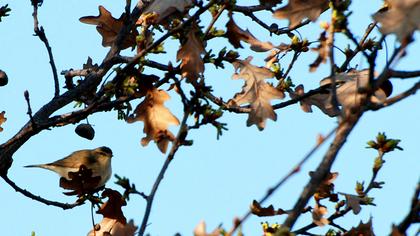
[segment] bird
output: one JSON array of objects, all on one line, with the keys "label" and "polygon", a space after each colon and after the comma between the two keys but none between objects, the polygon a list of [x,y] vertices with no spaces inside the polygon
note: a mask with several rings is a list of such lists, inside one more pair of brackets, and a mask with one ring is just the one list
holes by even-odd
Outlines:
[{"label": "bird", "polygon": [[55,172],[62,177],[70,181],[69,172],[78,172],[82,165],[88,169],[92,170],[92,177],[100,176],[100,180],[97,186],[97,188],[103,187],[110,178],[112,173],[111,162],[111,158],[113,154],[111,149],[105,146],[104,146],[93,149],[85,149],[76,151],[65,157],[54,162],[45,164],[28,165],[23,167],[31,168],[36,167],[46,169]]}]

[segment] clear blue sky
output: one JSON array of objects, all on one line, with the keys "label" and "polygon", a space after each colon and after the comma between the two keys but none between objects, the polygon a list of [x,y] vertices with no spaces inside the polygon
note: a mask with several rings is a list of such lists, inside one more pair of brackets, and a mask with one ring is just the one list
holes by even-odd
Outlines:
[{"label": "clear blue sky", "polygon": [[[173,235],[178,232],[184,235],[191,235],[194,228],[201,220],[206,220],[209,230],[221,224],[230,229],[234,217],[244,215],[253,199],[258,199],[305,155],[315,143],[317,134],[327,134],[336,124],[336,119],[327,117],[314,107],[314,113],[305,113],[296,105],[277,111],[278,122],[268,121],[266,129],[260,133],[255,126],[245,127],[246,115],[226,113],[222,120],[227,123],[229,130],[217,141],[214,128],[207,127],[189,132],[189,138],[194,140],[194,146],[181,148],[170,167],[156,196],[147,232],[160,236]],[[365,143],[381,131],[393,138],[402,139],[403,152],[397,151],[386,156],[386,163],[377,179],[386,182],[384,189],[371,191],[378,207],[365,207],[358,216],[350,214],[336,222],[346,228],[373,217],[374,228],[377,235],[384,235],[388,233],[392,223],[399,223],[408,212],[410,200],[420,173],[418,142],[420,113],[419,106],[420,98],[413,96],[397,105],[375,112],[367,112],[351,135],[333,167],[340,175],[335,183],[336,191],[353,193],[356,181],[368,181],[371,174],[371,166],[377,152],[365,148]],[[52,200],[71,202],[76,199],[64,195],[58,185],[58,178],[54,173],[38,169],[24,169],[24,165],[49,162],[63,157],[78,149],[93,148],[105,145],[111,147],[114,153],[113,166],[114,173],[128,177],[140,191],[149,192],[165,158],[152,143],[147,147],[140,147],[143,126],[140,121],[131,125],[117,119],[117,112],[109,112],[89,117],[97,133],[94,141],[88,141],[77,136],[72,125],[43,132],[35,136],[17,151],[9,175],[17,184],[36,194]],[[29,1],[1,1],[0,6],[8,2],[13,12],[0,23],[0,68],[8,73],[10,83],[5,87],[0,87],[0,111],[6,111],[7,122],[2,126],[4,130],[0,135],[0,143],[4,142],[17,132],[28,120],[27,109],[23,94],[25,90],[29,91],[33,110],[37,110],[53,96],[53,81],[46,51],[42,43],[33,34],[32,8]],[[58,71],[81,68],[89,55],[95,63],[100,63],[108,50],[101,45],[101,38],[94,26],[83,24],[78,21],[81,16],[98,15],[98,5],[102,4],[117,17],[123,11],[124,1],[55,1],[47,0],[39,10],[40,25],[44,27],[53,50]],[[0,180],[1,208],[0,225],[3,235],[30,235],[33,230],[39,236],[67,235],[86,235],[91,227],[89,204],[66,211],[36,202],[17,193]],[[315,168],[327,148],[323,146],[304,167],[300,173],[291,179],[269,199],[268,203],[284,209],[290,209],[308,180],[307,172]],[[228,99],[241,90],[243,81],[230,80],[234,69],[227,64],[227,69],[218,71],[211,66],[206,67],[207,84],[213,85],[216,95]],[[329,74],[329,65],[322,65],[316,73],[309,73],[308,66],[316,56],[315,52],[304,55],[291,73],[295,84],[304,83],[306,88],[315,88],[319,80]],[[370,20],[370,16],[383,1],[355,1],[353,5],[354,12],[350,19],[351,27],[359,38]],[[143,199],[133,196],[127,207],[123,208],[126,217],[140,224],[146,203]],[[259,218],[253,216],[243,226],[245,235],[263,235],[259,222],[282,223],[284,217]],[[420,52],[420,43],[416,42],[409,47],[408,55],[397,64],[396,69],[416,70],[419,64],[416,53]],[[245,22],[239,16],[236,22],[265,41],[270,38],[255,25]],[[169,54],[158,57],[161,64],[170,61],[175,64],[176,43],[170,43],[166,48]],[[173,99],[167,104],[177,117],[181,119],[182,111],[176,92],[169,92]],[[316,40],[320,31],[318,23],[299,31],[311,41]],[[260,66],[266,53],[253,53],[246,47],[241,52],[242,58],[253,55],[255,64]],[[407,88],[417,79],[394,83],[394,94]],[[359,56],[350,64],[360,69],[364,69],[367,65]],[[310,221],[310,213],[300,217],[299,224],[304,225]],[[266,22],[275,22],[285,27],[287,22],[266,17]],[[286,37],[269,39],[275,44],[289,41]],[[394,46],[393,37],[389,37],[388,45],[390,51]],[[111,178],[109,187],[121,190]],[[207,47],[223,48],[224,43],[216,43]],[[72,104],[59,112],[72,110]],[[64,86],[64,78],[60,75],[60,84]],[[381,53],[380,66],[385,60]],[[102,217],[95,216],[97,223]],[[217,26],[223,27],[225,20]],[[327,19],[327,12],[322,18]],[[420,39],[417,32],[415,38]]]}]

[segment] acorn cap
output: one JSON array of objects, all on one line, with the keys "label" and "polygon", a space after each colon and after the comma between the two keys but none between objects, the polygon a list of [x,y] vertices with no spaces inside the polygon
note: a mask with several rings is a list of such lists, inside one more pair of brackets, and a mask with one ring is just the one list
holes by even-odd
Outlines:
[{"label": "acorn cap", "polygon": [[81,137],[85,138],[89,140],[92,140],[94,138],[95,132],[91,125],[89,124],[79,124],[75,129],[76,134],[77,134]]}]

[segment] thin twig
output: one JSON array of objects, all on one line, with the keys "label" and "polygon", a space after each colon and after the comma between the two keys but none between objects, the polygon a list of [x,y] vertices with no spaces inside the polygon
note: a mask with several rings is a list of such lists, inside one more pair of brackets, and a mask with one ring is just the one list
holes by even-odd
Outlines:
[{"label": "thin twig", "polygon": [[219,18],[225,9],[226,7],[226,5],[223,5],[220,9],[218,13],[212,18],[212,20],[207,28],[204,33],[203,39],[207,39],[206,38],[208,35],[213,26]]},{"label": "thin twig", "polygon": [[39,27],[38,14],[38,4],[36,0],[34,5],[33,3],[33,10],[34,28],[35,36],[39,36],[38,37],[44,44],[47,50],[49,58],[49,62],[52,70],[54,82],[54,86],[55,90],[54,97],[58,97],[60,93],[58,75],[52,51],[52,49],[50,46],[43,27]]},{"label": "thin twig", "polygon": [[166,172],[177,151],[184,141],[186,137],[188,131],[187,122],[189,116],[189,112],[188,107],[184,109],[184,115],[179,130],[175,139],[172,143],[172,146],[170,151],[157,177],[150,193],[147,197],[146,202],[146,207],[142,222],[139,231],[138,236],[143,236],[145,232],[146,228],[148,224],[148,220],[151,212],[152,204],[153,206],[154,197],[158,189],[160,184],[163,179]]},{"label": "thin twig", "polygon": [[75,207],[83,204],[83,202],[76,202],[71,204],[67,203],[63,203],[55,201],[51,201],[36,195],[35,195],[28,191],[19,187],[11,180],[10,180],[6,174],[1,175],[1,176],[5,181],[8,184],[16,191],[24,195],[25,196],[30,198],[36,201],[49,205],[61,208],[65,210],[67,209],[71,209]]},{"label": "thin twig", "polygon": [[26,99],[28,109],[27,114],[28,114],[30,118],[30,122],[31,121],[34,128],[36,127],[36,124],[32,114],[32,111],[30,103],[29,92],[26,90],[24,93],[25,101]]}]

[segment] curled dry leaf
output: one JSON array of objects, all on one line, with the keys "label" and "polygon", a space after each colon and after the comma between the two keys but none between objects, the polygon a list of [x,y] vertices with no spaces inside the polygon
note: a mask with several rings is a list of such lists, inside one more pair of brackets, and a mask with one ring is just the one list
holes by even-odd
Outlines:
[{"label": "curled dry leaf", "polygon": [[233,75],[232,78],[237,79],[241,78],[245,80],[245,84],[243,87],[241,92],[236,94],[227,104],[237,106],[249,103],[251,107],[247,122],[247,127],[256,124],[259,130],[264,130],[266,119],[276,120],[277,116],[269,102],[273,99],[280,99],[284,98],[284,94],[282,91],[278,90],[271,85],[266,83],[264,79],[274,77],[274,74],[269,69],[262,67],[257,67],[251,64],[252,57],[249,57],[245,60],[238,60],[232,63],[236,71],[240,69],[240,72]]},{"label": "curled dry leaf", "polygon": [[[338,176],[340,174],[337,172],[330,172],[326,177],[321,183],[318,188],[314,194],[314,196],[315,200],[319,201],[319,200],[327,198],[335,198],[334,189],[334,185],[333,183]],[[312,171],[308,174],[312,177],[314,173]]]},{"label": "curled dry leaf", "polygon": [[[97,25],[96,28],[103,38],[102,43],[103,47],[111,46],[117,38],[120,31],[124,25],[123,14],[119,19],[115,19],[108,10],[106,10],[103,6],[99,6],[99,16],[91,16],[81,17],[79,20],[83,23]],[[122,49],[125,49],[129,47],[135,46],[136,40],[137,31],[134,30],[132,33],[128,34],[121,45]]]},{"label": "curled dry leaf", "polygon": [[406,38],[411,36],[414,31],[420,29],[420,0],[387,0],[388,10],[379,12],[373,15],[373,18],[381,24],[380,30],[383,34],[387,34],[394,33],[397,37],[400,42],[404,41]]},{"label": "curled dry leaf", "polygon": [[271,205],[267,207],[263,207],[255,200],[253,200],[251,207],[251,213],[260,217],[266,216],[270,216],[279,215],[286,213],[283,209],[280,208],[276,210],[274,209],[273,205]]},{"label": "curled dry leaf", "polygon": [[371,219],[366,223],[364,223],[360,222],[358,226],[355,229],[354,227],[350,230],[344,233],[343,236],[361,236],[359,235],[368,236],[375,236],[372,226],[372,219]]},{"label": "curled dry leaf", "polygon": [[146,135],[146,137],[142,138],[141,143],[144,146],[148,145],[149,142],[153,140],[156,142],[159,149],[162,153],[165,153],[169,142],[174,140],[174,135],[168,130],[168,126],[172,124],[175,125],[179,125],[179,120],[163,105],[165,101],[170,99],[170,95],[163,90],[153,88],[147,92],[146,97],[136,108],[134,112],[127,120],[128,123],[132,123],[136,121],[144,121],[144,127],[143,131]]},{"label": "curled dry leaf", "polygon": [[177,61],[182,61],[180,66],[181,68],[182,76],[187,79],[188,82],[196,81],[200,77],[198,76],[204,72],[204,63],[201,57],[201,55],[205,53],[204,45],[202,41],[197,34],[198,32],[198,28],[196,24],[194,24],[191,30],[187,34],[187,38],[183,45],[182,44],[180,48],[177,53]]},{"label": "curled dry leaf", "polygon": [[329,224],[329,220],[323,216],[327,214],[328,214],[327,208],[324,206],[323,205],[315,204],[315,205],[312,211],[312,215],[313,223],[314,223],[319,226],[324,226],[328,224]]},{"label": "curled dry leaf", "polygon": [[3,123],[7,121],[7,118],[5,118],[5,111],[2,111],[0,114],[0,132],[4,131],[3,130],[3,128],[1,126]]},{"label": "curled dry leaf", "polygon": [[128,224],[126,223],[126,219],[123,214],[121,207],[126,205],[126,203],[122,196],[119,192],[110,189],[106,189],[102,194],[102,197],[108,197],[108,201],[101,206],[97,213],[104,215],[102,221],[98,224],[88,234],[88,236],[106,236],[110,235],[115,236],[134,236],[137,228],[134,224],[133,220],[130,220]]},{"label": "curled dry leaf", "polygon": [[315,21],[319,16],[323,12],[328,8],[329,0],[289,0],[289,3],[284,7],[277,9],[274,13],[274,17],[281,19],[289,19],[289,28],[292,28],[300,24],[303,19],[307,18],[311,20],[311,21]]},{"label": "curled dry leaf", "polygon": [[91,170],[84,165],[80,165],[78,172],[69,172],[68,175],[69,178],[67,179],[63,177],[60,178],[59,186],[63,188],[69,190],[73,190],[69,192],[64,192],[65,195],[74,195],[81,196],[85,194],[88,194],[96,192],[100,189],[101,186],[98,187],[101,181],[101,176],[93,176],[92,168]]},{"label": "curled dry leaf", "polygon": [[359,196],[355,195],[348,194],[342,193],[340,193],[340,194],[345,196],[346,200],[346,206],[347,208],[351,208],[354,214],[356,215],[360,213],[361,209],[361,208],[360,204],[362,200]]},{"label": "curled dry leaf", "polygon": [[[312,112],[312,110],[311,106],[313,105],[317,107],[324,113],[332,117],[336,116],[340,114],[340,110],[336,107],[332,105],[330,93],[328,92],[326,93],[319,93],[311,96],[300,101],[300,105],[302,110],[305,112]],[[305,94],[303,85],[298,85],[295,89],[295,93],[290,93],[290,96],[294,99],[295,99]]]},{"label": "curled dry leaf", "polygon": [[327,42],[326,32],[325,31],[321,33],[319,39],[319,43],[318,47],[314,48],[312,48],[313,51],[317,51],[318,52],[318,56],[313,63],[309,65],[310,67],[310,72],[314,72],[318,68],[321,63],[326,63],[328,57],[330,52],[330,49]]},{"label": "curled dry leaf", "polygon": [[[336,116],[343,112],[345,114],[349,114],[355,109],[359,108],[362,102],[366,98],[366,94],[362,91],[367,91],[369,84],[369,70],[365,70],[357,71],[356,70],[345,73],[336,74],[334,78],[337,86],[336,91],[338,103],[342,106],[342,111],[332,105],[331,98],[331,92],[316,94],[302,100],[301,101],[301,107],[306,112],[312,112],[311,106],[314,105],[326,114],[330,116]],[[374,104],[382,104],[392,92],[392,85],[389,81],[385,81],[381,87],[373,93],[369,101]],[[304,89],[303,85],[300,85],[295,88],[295,92],[290,94],[292,98],[296,98],[304,94]],[[321,86],[330,86],[332,82],[332,77],[324,78],[320,83]]]},{"label": "curled dry leaf", "polygon": [[234,21],[232,16],[226,25],[227,29],[226,35],[230,43],[236,48],[242,48],[240,41],[243,41],[251,45],[251,47],[250,45],[251,50],[258,52],[264,52],[273,49],[274,47],[271,42],[262,42],[260,41],[256,38],[247,30],[246,31],[240,28]]},{"label": "curled dry leaf", "polygon": [[136,24],[141,25],[145,23],[152,23],[157,24],[164,20],[173,14],[177,12],[183,13],[188,7],[192,5],[192,0],[154,0],[151,4],[146,7]]},{"label": "curled dry leaf", "polygon": [[194,236],[217,236],[221,235],[221,233],[220,228],[217,228],[210,233],[207,233],[206,228],[206,223],[203,221],[201,221],[195,228],[193,234],[194,232]]}]

